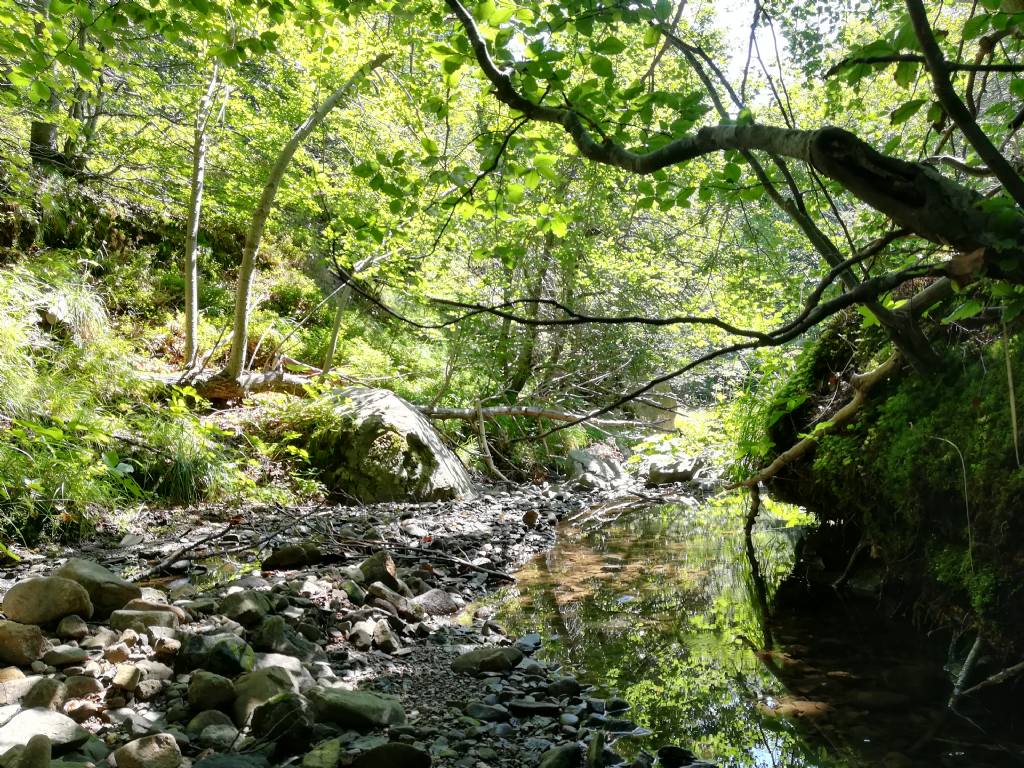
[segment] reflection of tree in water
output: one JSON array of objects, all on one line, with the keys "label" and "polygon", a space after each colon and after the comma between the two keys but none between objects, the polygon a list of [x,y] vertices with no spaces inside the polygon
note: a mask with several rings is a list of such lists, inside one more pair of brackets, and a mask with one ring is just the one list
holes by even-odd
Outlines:
[{"label": "reflection of tree in water", "polygon": [[[763,607],[756,601],[742,529],[740,498],[692,509],[665,506],[634,513],[603,529],[561,539],[557,547],[520,576],[520,589],[528,599],[507,609],[502,619],[513,630],[539,629],[546,638],[546,654],[617,688],[633,706],[632,718],[655,731],[655,736],[635,742],[633,749],[650,748],[670,741],[702,748],[724,764],[739,766],[828,766],[798,739],[793,728],[759,710],[757,702],[780,687],[754,654],[737,639],[740,634],[762,639]],[[792,542],[770,531],[757,530],[752,538],[766,584],[765,599],[792,562]]]}]

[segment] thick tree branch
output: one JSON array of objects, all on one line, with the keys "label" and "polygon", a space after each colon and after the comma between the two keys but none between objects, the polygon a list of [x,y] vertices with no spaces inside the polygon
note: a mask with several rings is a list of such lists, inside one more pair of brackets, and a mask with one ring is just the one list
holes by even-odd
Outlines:
[{"label": "thick tree branch", "polygon": [[[903,63],[916,63],[927,64],[926,57],[919,54],[896,54],[876,56],[856,57],[845,59],[832,66],[823,77],[828,78],[849,67],[862,64]],[[991,72],[1014,73],[1024,72],[1024,65],[1007,63],[991,63],[987,64],[975,63],[962,63],[948,62],[945,68],[947,72]]]}]

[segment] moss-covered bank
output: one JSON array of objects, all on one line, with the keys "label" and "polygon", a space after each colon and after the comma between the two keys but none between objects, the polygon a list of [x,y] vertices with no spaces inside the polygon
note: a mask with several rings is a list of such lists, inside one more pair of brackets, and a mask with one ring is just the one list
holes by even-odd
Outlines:
[{"label": "moss-covered bank", "polygon": [[[1024,411],[1024,339],[1019,334],[1006,337],[996,331],[958,332],[957,344],[946,349],[941,372],[925,377],[908,369],[872,392],[870,401],[852,424],[820,439],[817,449],[801,463],[787,468],[772,484],[773,493],[814,509],[824,522],[815,550],[833,576],[842,573],[857,552],[852,574],[871,573],[910,604],[924,624],[963,628],[978,625],[995,646],[1021,646],[1019,627],[1024,626],[1024,470],[1014,439],[1010,399]],[[885,351],[876,329],[862,329],[859,315],[847,315],[831,325],[800,357],[795,373],[763,417],[764,429],[779,452],[824,421],[850,398],[849,388],[842,383],[851,370],[866,370]],[[1008,385],[1007,358],[1012,369],[1013,393]]]}]

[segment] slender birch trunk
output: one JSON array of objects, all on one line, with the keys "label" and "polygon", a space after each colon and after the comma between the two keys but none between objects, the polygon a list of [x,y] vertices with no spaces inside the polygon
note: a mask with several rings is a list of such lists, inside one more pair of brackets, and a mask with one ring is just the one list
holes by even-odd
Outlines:
[{"label": "slender birch trunk", "polygon": [[286,170],[297,149],[308,136],[323,120],[354,88],[358,83],[390,57],[390,54],[380,54],[362,67],[345,83],[331,94],[316,111],[297,127],[279,154],[272,168],[248,230],[238,276],[230,357],[224,373],[227,378],[237,380],[242,374],[246,364],[249,306],[257,256],[266,222]]},{"label": "slender birch trunk", "polygon": [[208,126],[219,81],[219,67],[215,61],[207,89],[199,103],[194,127],[193,160],[191,179],[191,191],[189,204],[183,267],[185,290],[185,355],[186,369],[194,365],[198,352],[198,241],[203,193],[204,189],[208,146]]}]

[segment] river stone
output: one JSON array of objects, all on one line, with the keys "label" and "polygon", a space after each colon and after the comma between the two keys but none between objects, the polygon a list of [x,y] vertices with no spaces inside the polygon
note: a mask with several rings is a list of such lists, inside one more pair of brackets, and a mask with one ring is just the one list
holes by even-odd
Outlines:
[{"label": "river stone", "polygon": [[229,726],[234,727],[233,721],[223,712],[216,710],[204,710],[196,715],[189,721],[185,727],[186,734],[193,736],[197,735],[207,728],[213,726]]},{"label": "river stone", "polygon": [[452,598],[450,594],[443,590],[438,588],[434,588],[414,598],[411,602],[421,607],[427,615],[436,616],[450,615],[459,612],[459,606]]},{"label": "river stone", "polygon": [[176,741],[172,735],[167,733],[161,733],[131,741],[115,751],[113,757],[116,768],[178,768],[182,762],[182,756]]},{"label": "river stone", "polygon": [[16,678],[12,676],[8,679],[0,681],[0,706],[19,704],[38,682],[44,678],[37,676],[25,677],[19,670],[15,670],[22,676]]},{"label": "river stone", "polygon": [[273,667],[284,669],[290,676],[294,687],[300,692],[304,692],[315,685],[315,681],[312,675],[306,667],[299,659],[289,655],[274,653],[257,653],[254,670],[258,670]]},{"label": "river stone", "polygon": [[178,617],[173,613],[161,610],[140,610],[121,609],[111,612],[109,619],[109,624],[112,629],[120,631],[139,628],[144,631],[150,627],[178,628],[179,624]]},{"label": "river stone", "polygon": [[77,615],[68,615],[61,619],[57,627],[56,634],[61,639],[81,641],[89,634],[89,629],[87,624],[83,618]]},{"label": "river stone", "polygon": [[432,761],[428,753],[411,745],[399,742],[391,742],[374,748],[360,755],[352,764],[352,768],[397,768],[430,768]]},{"label": "river stone", "polygon": [[38,626],[21,624],[16,622],[0,620],[0,661],[24,667],[41,658],[46,647],[46,639]]},{"label": "river stone", "polygon": [[524,658],[523,652],[514,647],[487,646],[471,650],[461,655],[452,662],[452,669],[457,672],[473,674],[483,672],[507,672],[513,670]]},{"label": "river stone", "polygon": [[208,709],[226,709],[235,699],[235,688],[233,683],[229,678],[204,670],[198,670],[190,678],[187,691],[187,697],[190,705],[195,709],[203,710]]},{"label": "river stone", "polygon": [[252,670],[255,662],[255,651],[241,638],[230,633],[220,635],[190,635],[185,638],[176,657],[176,670],[180,673],[200,668],[231,678]]},{"label": "river stone", "polygon": [[24,697],[21,703],[23,707],[28,709],[37,708],[56,710],[60,708],[67,696],[67,690],[64,684],[54,678],[45,677],[39,679],[31,689]]},{"label": "river stone", "polygon": [[[5,764],[10,768],[50,768],[52,756],[52,745],[48,737],[40,734],[32,737],[23,748],[15,747],[3,757]],[[16,759],[10,756],[17,753]]]},{"label": "river stone", "polygon": [[208,726],[201,731],[198,737],[199,746],[222,751],[228,751],[233,747],[239,736],[239,731],[232,725],[217,724]]},{"label": "river stone", "polygon": [[399,590],[399,581],[397,577],[397,570],[393,560],[388,552],[382,550],[373,554],[360,564],[359,569],[367,583],[380,582],[389,588],[395,590]]},{"label": "river stone", "polygon": [[319,743],[309,752],[305,755],[301,764],[302,768],[336,768],[340,760],[342,747],[340,738],[336,738]]},{"label": "river stone", "polygon": [[380,727],[405,724],[406,720],[405,712],[398,699],[364,691],[317,687],[310,690],[307,695],[319,722],[330,722],[345,728],[365,731]]},{"label": "river stone", "polygon": [[466,707],[465,711],[466,715],[477,720],[488,722],[502,722],[508,720],[510,716],[509,712],[505,707],[485,704],[478,702],[472,702]]},{"label": "river stone", "polygon": [[578,768],[583,765],[583,757],[579,745],[575,744],[568,744],[551,748],[544,753],[539,764],[539,768]]},{"label": "river stone", "polygon": [[115,669],[115,673],[111,685],[115,688],[130,692],[134,691],[138,686],[142,679],[143,675],[142,671],[136,666],[131,664],[119,664]]},{"label": "river stone", "polygon": [[177,618],[180,624],[189,622],[189,616],[184,609],[178,606],[169,604],[161,600],[142,598],[138,598],[132,600],[125,604],[122,610],[149,611],[158,611],[173,613]]},{"label": "river stone", "polygon": [[314,722],[314,716],[309,702],[301,695],[294,693],[284,693],[276,696],[256,708],[252,714],[250,729],[254,737],[277,742],[274,755],[279,757],[298,753],[307,749],[312,741]]},{"label": "river stone", "polygon": [[138,586],[127,581],[113,573],[101,565],[84,559],[72,558],[53,574],[76,582],[83,586],[89,594],[94,610],[93,616],[98,619],[104,619],[114,611],[121,608],[131,600],[141,597],[141,590]]},{"label": "river stone", "polygon": [[240,727],[247,724],[256,708],[283,693],[298,693],[297,687],[288,671],[279,667],[270,667],[247,673],[239,678],[235,683],[236,697],[234,704],[234,722]]},{"label": "river stone", "polygon": [[298,634],[295,630],[288,626],[283,616],[274,615],[266,617],[251,636],[252,645],[255,649],[294,657],[307,661],[311,661],[325,656],[319,646]]},{"label": "river stone", "polygon": [[221,600],[219,608],[222,614],[248,628],[257,625],[271,610],[270,601],[266,595],[253,589],[229,594]]},{"label": "river stone", "polygon": [[283,570],[294,569],[319,563],[322,558],[322,554],[316,545],[307,542],[301,544],[287,545],[273,551],[271,555],[262,562],[261,571]]},{"label": "river stone", "polygon": [[665,745],[657,750],[657,756],[660,764],[668,768],[682,768],[695,762],[698,758],[694,753],[685,748],[673,745]]},{"label": "river stone", "polygon": [[96,678],[83,675],[75,675],[67,677],[64,684],[67,690],[68,698],[83,698],[103,692],[103,686]]},{"label": "river stone", "polygon": [[268,768],[268,761],[265,755],[257,753],[246,753],[244,754],[215,754],[204,758],[193,764],[193,768]]},{"label": "river stone", "polygon": [[26,709],[16,715],[0,729],[0,754],[17,745],[25,745],[33,736],[42,735],[48,737],[54,747],[71,749],[84,743],[91,734],[81,727],[70,718],[60,713],[45,709]]},{"label": "river stone", "polygon": [[72,580],[55,576],[49,576],[24,580],[14,585],[4,596],[2,607],[8,619],[25,624],[35,624],[39,625],[54,623],[69,615],[78,615],[89,619],[93,613],[93,606],[89,594],[83,586]]},{"label": "river stone", "polygon": [[319,477],[331,492],[344,494],[366,503],[385,501],[433,501],[472,497],[472,482],[466,470],[455,455],[441,440],[433,426],[418,410],[392,392],[383,389],[349,388],[327,394],[318,402],[312,401],[310,413],[317,414],[326,406],[334,412],[330,418],[321,420],[316,429],[299,430],[307,435],[306,447],[311,465],[320,471]]},{"label": "river stone", "polygon": [[79,646],[67,645],[61,645],[47,651],[43,657],[44,663],[54,667],[61,667],[83,663],[89,659],[89,655],[87,651]]}]

